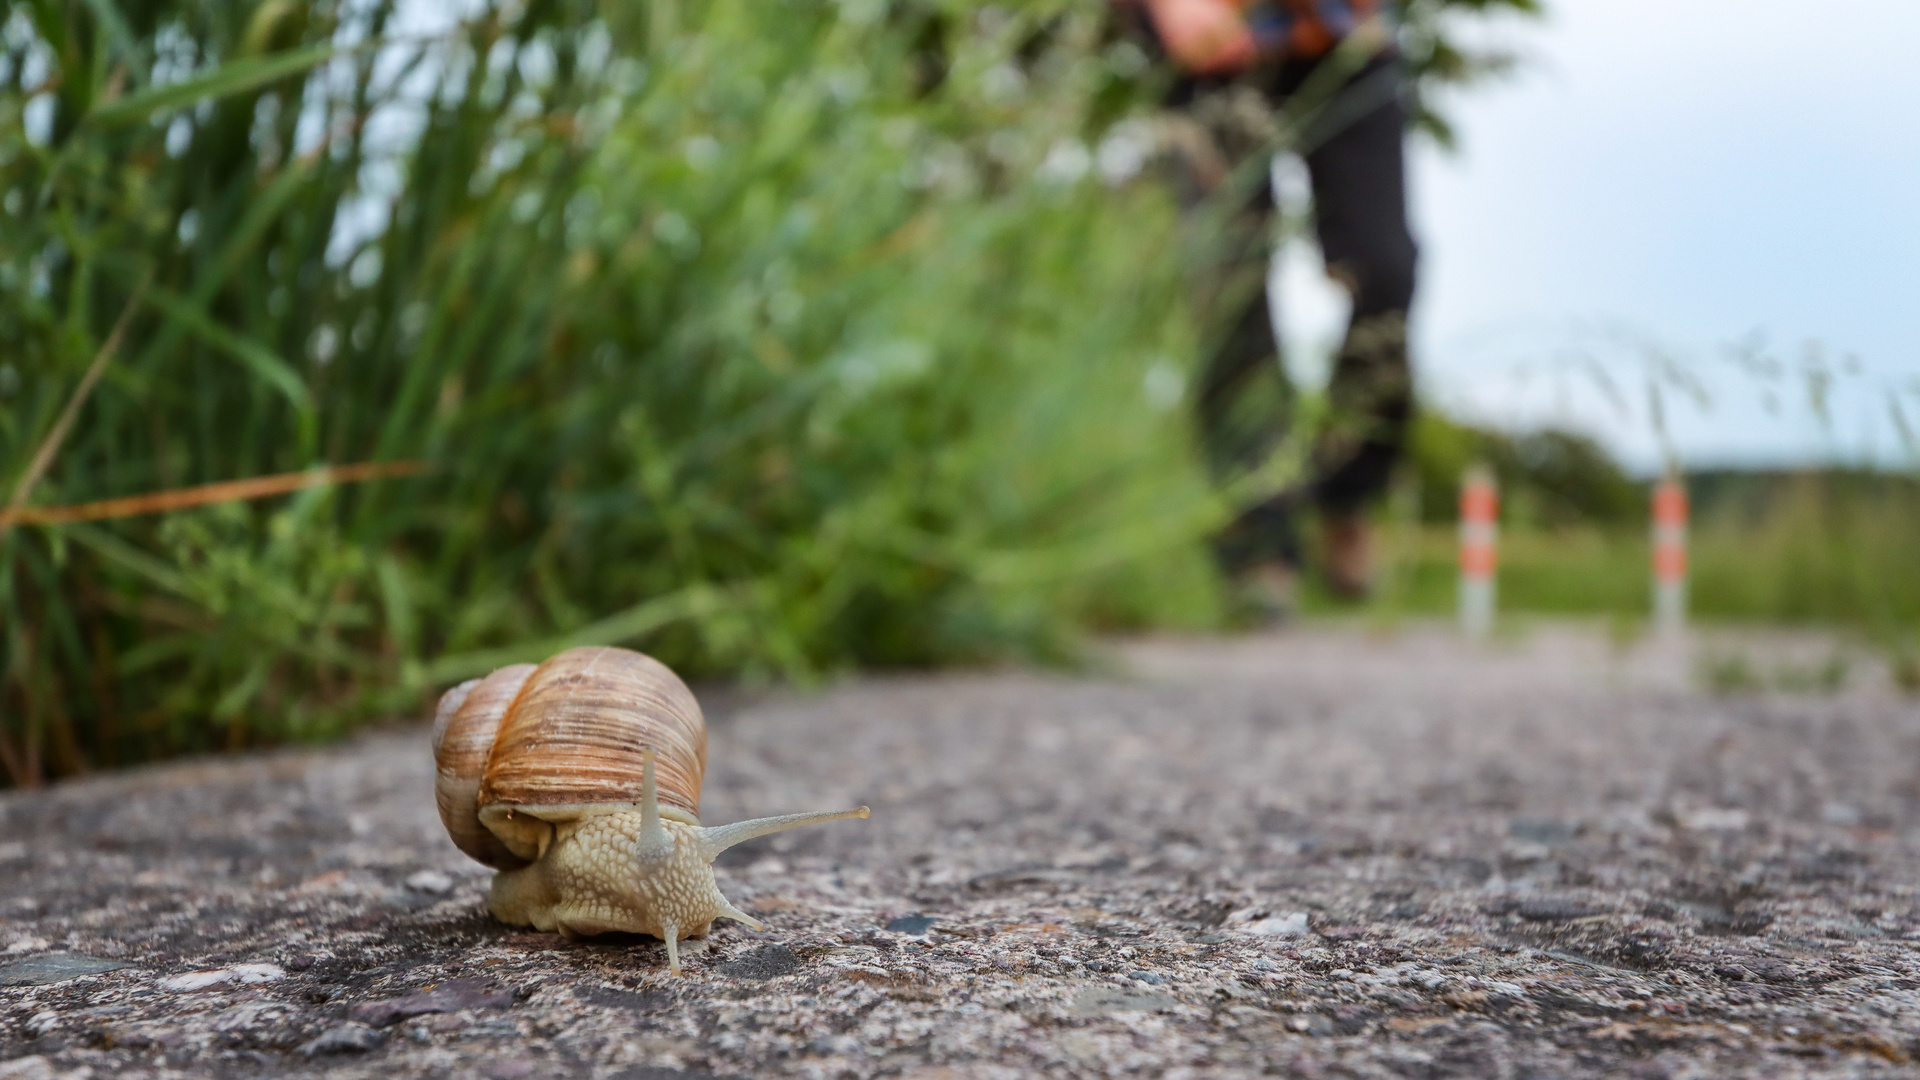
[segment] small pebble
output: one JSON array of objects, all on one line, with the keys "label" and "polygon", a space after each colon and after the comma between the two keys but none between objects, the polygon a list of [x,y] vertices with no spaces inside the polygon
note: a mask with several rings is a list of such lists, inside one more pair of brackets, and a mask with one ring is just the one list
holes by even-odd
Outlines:
[{"label": "small pebble", "polygon": [[430,989],[424,989],[394,998],[357,1004],[348,1013],[352,1019],[372,1027],[385,1027],[415,1016],[481,1008],[502,1009],[511,1007],[515,1001],[512,990],[483,978],[461,977],[446,980]]},{"label": "small pebble", "polygon": [[61,1017],[59,1011],[48,1009],[35,1014],[27,1021],[26,1028],[29,1034],[37,1038],[58,1027]]},{"label": "small pebble", "polygon": [[348,1022],[331,1028],[299,1048],[299,1053],[307,1057],[347,1053],[365,1053],[378,1047],[382,1041],[382,1034],[360,1023]]},{"label": "small pebble", "polygon": [[158,985],[160,989],[176,992],[188,992],[235,983],[246,985],[277,981],[285,978],[285,972],[279,965],[263,963],[235,965],[227,968],[196,971],[160,980]]},{"label": "small pebble", "polygon": [[0,1080],[54,1080],[57,1076],[47,1058],[37,1055],[0,1062]]},{"label": "small pebble", "polygon": [[452,889],[454,882],[450,875],[434,870],[422,870],[409,876],[405,881],[407,887],[415,891],[432,894],[444,894]]},{"label": "small pebble", "polygon": [[1284,915],[1272,916],[1251,922],[1244,926],[1245,932],[1257,935],[1275,937],[1290,937],[1303,936],[1309,933],[1308,915],[1304,912],[1292,912]]}]

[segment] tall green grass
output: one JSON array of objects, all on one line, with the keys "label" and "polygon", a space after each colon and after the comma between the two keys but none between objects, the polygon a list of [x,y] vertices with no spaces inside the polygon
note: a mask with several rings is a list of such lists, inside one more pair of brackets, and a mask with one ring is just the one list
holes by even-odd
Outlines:
[{"label": "tall green grass", "polygon": [[1202,622],[1212,617],[1211,576],[1194,536],[1218,512],[1190,462],[1179,402],[1148,388],[1181,381],[1191,352],[1169,201],[1150,184],[1108,190],[1085,168],[1088,148],[1134,96],[1136,67],[1109,47],[1101,10],[1083,6],[1006,12],[991,26],[941,12],[799,2],[768,13],[747,0],[647,5],[542,4],[489,10],[446,36],[414,41],[392,34],[393,6],[155,4],[122,26],[85,4],[16,6],[10,28],[15,86],[53,88],[7,97],[0,328],[6,359],[0,454],[16,481],[142,278],[129,334],[32,499],[47,505],[359,460],[426,460],[425,476],[106,524],[15,528],[0,543],[6,657],[0,691],[0,758],[16,783],[158,752],[324,735],[362,715],[409,707],[444,682],[580,640],[637,642],[685,670],[806,677],[842,666],[1057,653],[1084,619]]},{"label": "tall green grass", "polygon": [[1836,470],[1767,476],[1703,475],[1693,483],[1704,504],[1697,538],[1691,588],[1696,608],[1711,617],[1803,623],[1851,624],[1913,645],[1920,632],[1920,482],[1911,477]]}]

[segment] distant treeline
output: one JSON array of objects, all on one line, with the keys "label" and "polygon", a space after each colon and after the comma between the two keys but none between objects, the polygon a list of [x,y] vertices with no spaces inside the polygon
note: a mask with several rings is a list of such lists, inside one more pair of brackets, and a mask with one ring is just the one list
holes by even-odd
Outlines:
[{"label": "distant treeline", "polygon": [[[1556,431],[1515,435],[1464,425],[1431,411],[1423,418],[1397,504],[1387,513],[1396,542],[1376,608],[1383,613],[1441,616],[1454,605],[1457,501],[1461,474],[1473,461],[1488,464],[1500,479],[1503,509],[1499,585],[1503,612],[1644,620],[1650,599],[1650,481],[1631,476],[1592,439]],[[1812,468],[1800,470],[1704,470],[1684,474],[1692,508],[1689,587],[1691,613],[1699,620],[1811,624],[1852,628],[1893,649],[1901,664],[1920,663],[1920,474],[1866,469]]]},{"label": "distant treeline", "polygon": [[[1419,419],[1409,473],[1418,490],[1420,519],[1433,524],[1455,520],[1460,477],[1471,462],[1486,463],[1499,479],[1510,525],[1532,526],[1642,527],[1649,523],[1651,482],[1628,473],[1596,440],[1584,435],[1553,429],[1517,434],[1464,424],[1431,409]],[[1800,468],[1727,468],[1686,470],[1683,476],[1696,522],[1718,526],[1756,528],[1788,511],[1843,519],[1870,506],[1896,513],[1920,497],[1920,473],[1853,467],[1811,466]]]}]

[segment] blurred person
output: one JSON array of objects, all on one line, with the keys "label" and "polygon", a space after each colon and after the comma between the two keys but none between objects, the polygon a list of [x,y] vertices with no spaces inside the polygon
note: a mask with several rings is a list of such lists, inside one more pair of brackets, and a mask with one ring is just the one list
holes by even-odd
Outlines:
[{"label": "blurred person", "polygon": [[[1368,508],[1384,491],[1406,440],[1413,411],[1406,322],[1414,291],[1417,250],[1408,225],[1404,146],[1409,111],[1400,96],[1405,79],[1385,4],[1373,0],[1121,0],[1179,72],[1167,102],[1189,118],[1185,136],[1174,141],[1187,165],[1188,196],[1211,194],[1239,162],[1271,151],[1275,115],[1296,100],[1326,95],[1324,108],[1312,110],[1296,141],[1311,181],[1315,230],[1328,273],[1353,300],[1349,323],[1329,380],[1327,417],[1314,437],[1306,485],[1249,507],[1216,538],[1219,558],[1253,604],[1272,616],[1290,609],[1300,554],[1293,521],[1305,501],[1317,508],[1321,527],[1321,572],[1334,593],[1354,599],[1367,593],[1374,570]],[[1296,410],[1293,390],[1280,359],[1266,286],[1276,205],[1265,170],[1230,220],[1217,277],[1209,278],[1212,324],[1225,331],[1201,372],[1195,402],[1210,463],[1218,476],[1256,467],[1283,441]],[[1342,41],[1341,68],[1329,63]]]}]

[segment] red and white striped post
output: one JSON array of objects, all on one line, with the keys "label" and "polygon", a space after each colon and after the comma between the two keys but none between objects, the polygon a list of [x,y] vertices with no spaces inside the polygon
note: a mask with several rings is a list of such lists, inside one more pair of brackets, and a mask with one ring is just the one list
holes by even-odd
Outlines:
[{"label": "red and white striped post", "polygon": [[1654,626],[1662,634],[1678,634],[1686,623],[1687,542],[1689,507],[1685,487],[1677,477],[1669,476],[1656,484],[1652,504],[1652,553]]},{"label": "red and white striped post", "polygon": [[1468,470],[1463,480],[1460,499],[1460,616],[1463,629],[1472,637],[1485,637],[1491,629],[1496,603],[1495,580],[1497,565],[1498,495],[1494,476],[1485,466],[1475,465]]}]

